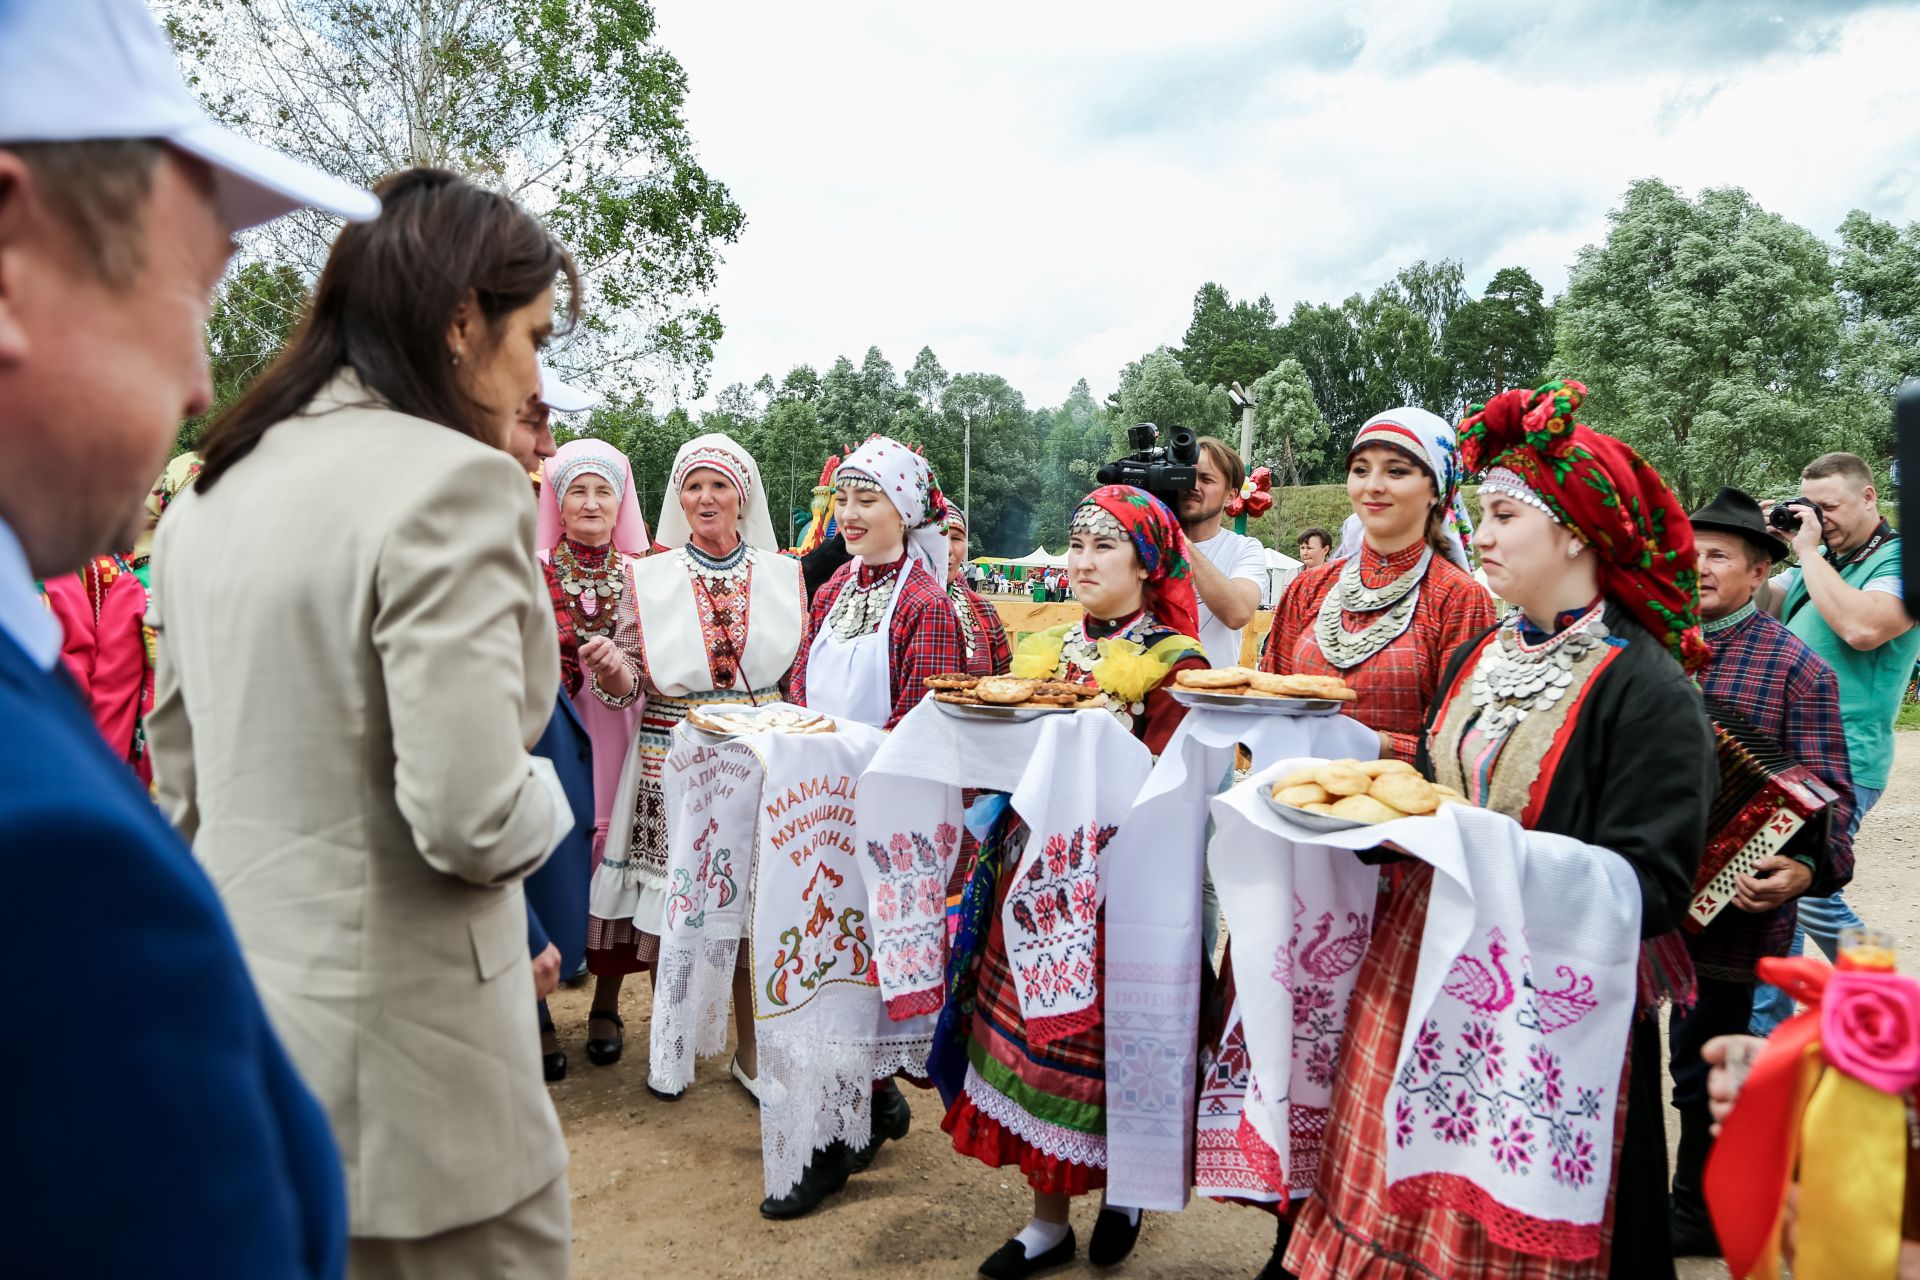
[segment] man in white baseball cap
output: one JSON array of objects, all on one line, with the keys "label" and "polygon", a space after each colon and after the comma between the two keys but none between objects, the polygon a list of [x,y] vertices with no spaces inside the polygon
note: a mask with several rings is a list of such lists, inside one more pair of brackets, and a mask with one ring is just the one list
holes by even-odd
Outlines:
[{"label": "man in white baseball cap", "polygon": [[212,396],[203,327],[238,231],[302,206],[363,220],[380,214],[376,197],[219,128],[196,105],[151,14],[136,0],[0,0],[0,457],[0,678],[0,964],[10,976],[17,1045],[0,1058],[0,1097],[13,1099],[0,1166],[9,1266],[22,1274],[337,1277],[346,1265],[346,1207],[341,1164],[322,1111],[293,1070],[269,1024],[217,895],[185,846],[101,740],[57,665],[61,634],[37,596],[35,580],[74,569],[94,554],[130,545],[180,419],[206,410]]},{"label": "man in white baseball cap", "polygon": [[521,406],[508,438],[506,449],[532,477],[538,477],[544,460],[555,453],[556,447],[550,424],[552,412],[572,413],[594,408],[600,403],[600,396],[562,381],[543,360],[540,364],[541,390]]}]

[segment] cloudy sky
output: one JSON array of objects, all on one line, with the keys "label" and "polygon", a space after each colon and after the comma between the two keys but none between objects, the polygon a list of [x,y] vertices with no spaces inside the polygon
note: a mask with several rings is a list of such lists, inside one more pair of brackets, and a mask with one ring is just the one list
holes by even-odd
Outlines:
[{"label": "cloudy sky", "polygon": [[1655,175],[1688,191],[1733,184],[1826,238],[1854,206],[1903,222],[1920,219],[1920,5],[1628,0],[1300,3],[1289,0],[1166,3],[973,0],[964,5],[815,0],[805,4],[656,0],[660,37],[689,73],[689,120],[707,169],[729,184],[749,217],[743,239],[728,251],[716,299],[727,330],[715,360],[713,387],[880,347],[900,370],[930,344],[948,370],[1002,373],[1036,406],[1057,403],[1081,376],[1104,396],[1126,360],[1182,336],[1196,286],[1217,279],[1236,297],[1269,294],[1279,309],[1370,290],[1414,258],[1459,257],[1476,292],[1501,265],[1523,264],[1556,293],[1579,247],[1604,236],[1607,213],[1632,179]]}]

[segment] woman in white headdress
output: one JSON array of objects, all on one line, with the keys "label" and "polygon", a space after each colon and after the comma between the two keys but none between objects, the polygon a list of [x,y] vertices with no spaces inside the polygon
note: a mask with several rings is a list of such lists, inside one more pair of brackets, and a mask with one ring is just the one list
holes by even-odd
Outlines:
[{"label": "woman in white headdress", "polygon": [[812,640],[795,686],[795,701],[832,715],[891,730],[926,694],[925,677],[968,670],[966,648],[959,621],[945,590],[949,557],[944,521],[947,507],[924,457],[896,440],[876,434],[843,460],[835,473],[836,521],[852,558],[812,598]]},{"label": "woman in white headdress", "polygon": [[[622,1043],[618,1001],[624,974],[651,967],[657,958],[666,909],[667,821],[660,774],[673,730],[696,704],[781,701],[806,644],[807,622],[799,561],[778,554],[764,487],[752,455],[725,434],[711,433],[688,441],[677,453],[657,529],[664,550],[637,563],[634,582],[646,707],[623,773],[604,857],[594,876],[590,899],[589,964],[597,978],[590,1016],[589,1060],[600,1066],[619,1060]],[[750,1093],[756,1086],[750,996],[734,999],[740,1047],[733,1071]]]}]

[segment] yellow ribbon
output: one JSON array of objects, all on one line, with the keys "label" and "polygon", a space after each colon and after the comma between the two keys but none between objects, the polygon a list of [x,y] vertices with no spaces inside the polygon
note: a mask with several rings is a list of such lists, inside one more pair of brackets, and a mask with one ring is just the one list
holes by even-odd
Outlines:
[{"label": "yellow ribbon", "polygon": [[1792,1269],[1796,1280],[1892,1280],[1897,1275],[1905,1191],[1907,1127],[1905,1105],[1899,1096],[1883,1093],[1833,1068],[1821,1073],[1802,1119],[1796,1258]]}]

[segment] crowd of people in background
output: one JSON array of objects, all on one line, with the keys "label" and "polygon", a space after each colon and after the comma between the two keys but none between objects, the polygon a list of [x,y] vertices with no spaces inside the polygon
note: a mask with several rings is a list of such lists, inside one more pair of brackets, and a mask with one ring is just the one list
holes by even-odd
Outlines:
[{"label": "crowd of people in background", "polygon": [[[920,1027],[931,1046],[835,1100],[841,1128],[758,1206],[775,1222],[815,1211],[911,1129],[908,1087],[935,1088],[953,1151],[1026,1178],[1032,1216],[978,1266],[990,1280],[1020,1280],[1074,1259],[1071,1200],[1100,1195],[1088,1259],[1117,1266],[1139,1245],[1144,1211],[1118,1194],[1109,1074],[1108,964],[1106,850],[1161,769],[1185,769],[1186,679],[1252,661],[1252,676],[1320,679],[1350,694],[1339,729],[1374,773],[1418,774],[1468,802],[1453,829],[1500,887],[1458,915],[1460,871],[1410,836],[1341,862],[1369,879],[1345,933],[1268,957],[1233,940],[1269,926],[1202,872],[1143,907],[1203,993],[1199,1036],[1174,1074],[1203,1098],[1162,1123],[1202,1152],[1181,1184],[1275,1218],[1261,1277],[1673,1277],[1675,1257],[1719,1252],[1702,1176],[1714,1141],[1708,1070],[1731,1036],[1768,1034],[1793,1006],[1756,968],[1865,924],[1844,899],[1860,826],[1889,783],[1894,718],[1920,650],[1870,466],[1850,453],[1812,459],[1790,504],[1726,489],[1691,514],[1632,448],[1578,421],[1586,389],[1571,379],[1502,392],[1455,424],[1414,405],[1375,414],[1346,449],[1347,527],[1308,529],[1266,635],[1249,642],[1268,579],[1265,550],[1222,522],[1246,466],[1224,441],[1203,437],[1193,488],[1169,495],[1101,485],[1054,531],[1068,564],[1025,575],[968,561],[969,520],[912,447],[875,435],[838,460],[832,504],[839,563],[817,574],[778,545],[757,460],[724,433],[682,442],[651,529],[626,456],[593,438],[555,448],[551,417],[592,403],[542,365],[541,350],[577,318],[583,282],[566,247],[514,200],[447,170],[407,169],[366,193],[224,133],[195,106],[150,15],[123,0],[26,0],[0,16],[0,434],[39,459],[0,482],[0,810],[17,973],[61,965],[69,982],[17,981],[22,1028],[70,1024],[70,991],[142,987],[104,1012],[97,1051],[8,1055],[8,1256],[31,1273],[401,1277],[566,1275],[572,1247],[565,1135],[546,1087],[570,1067],[546,1001],[563,978],[591,978],[586,1062],[612,1069],[626,1056],[625,978],[646,971],[658,1008],[687,998],[687,904],[732,905],[755,879],[702,861],[700,887],[677,874],[687,821],[729,794],[675,770],[691,719],[722,704],[798,708],[844,727],[843,753],[924,744],[951,820],[874,844],[873,921],[923,930],[880,963],[851,912],[807,921],[809,936],[838,923],[868,1028]],[[210,407],[202,323],[238,232],[303,207],[345,218],[292,341],[186,456],[165,460],[178,421]],[[1756,733],[1830,795],[1818,824],[1738,876],[1729,909],[1690,928],[1730,733]],[[748,918],[711,942],[732,991],[732,1079],[769,1109],[794,1086],[760,1054],[756,1018],[776,974]],[[1075,713],[1015,751],[982,748],[929,700],[1008,676]],[[1287,1132],[1266,1131],[1272,1011],[1287,1007],[1330,1037]],[[1011,636],[989,595],[1035,586],[1079,606],[1071,622]],[[1508,1070],[1554,1092],[1482,1143],[1469,1095],[1506,1107]],[[681,1102],[680,1047],[651,1045],[646,1088],[662,1105]],[[1418,1079],[1453,1054],[1485,1065],[1453,1099]],[[1549,1155],[1524,1118],[1558,1117],[1562,1091],[1585,1107]],[[1252,878],[1285,899],[1320,892],[1275,859]],[[1665,1071],[1682,1133],[1671,1169],[1661,1115]],[[1310,1008],[1294,963],[1335,965]],[[1203,801],[1235,783],[1229,767],[1201,779]],[[1440,990],[1472,1017],[1428,1017]],[[863,825],[889,784],[859,787]],[[1523,995],[1506,974],[1537,952]],[[1078,940],[1050,953],[1056,920]]]}]

